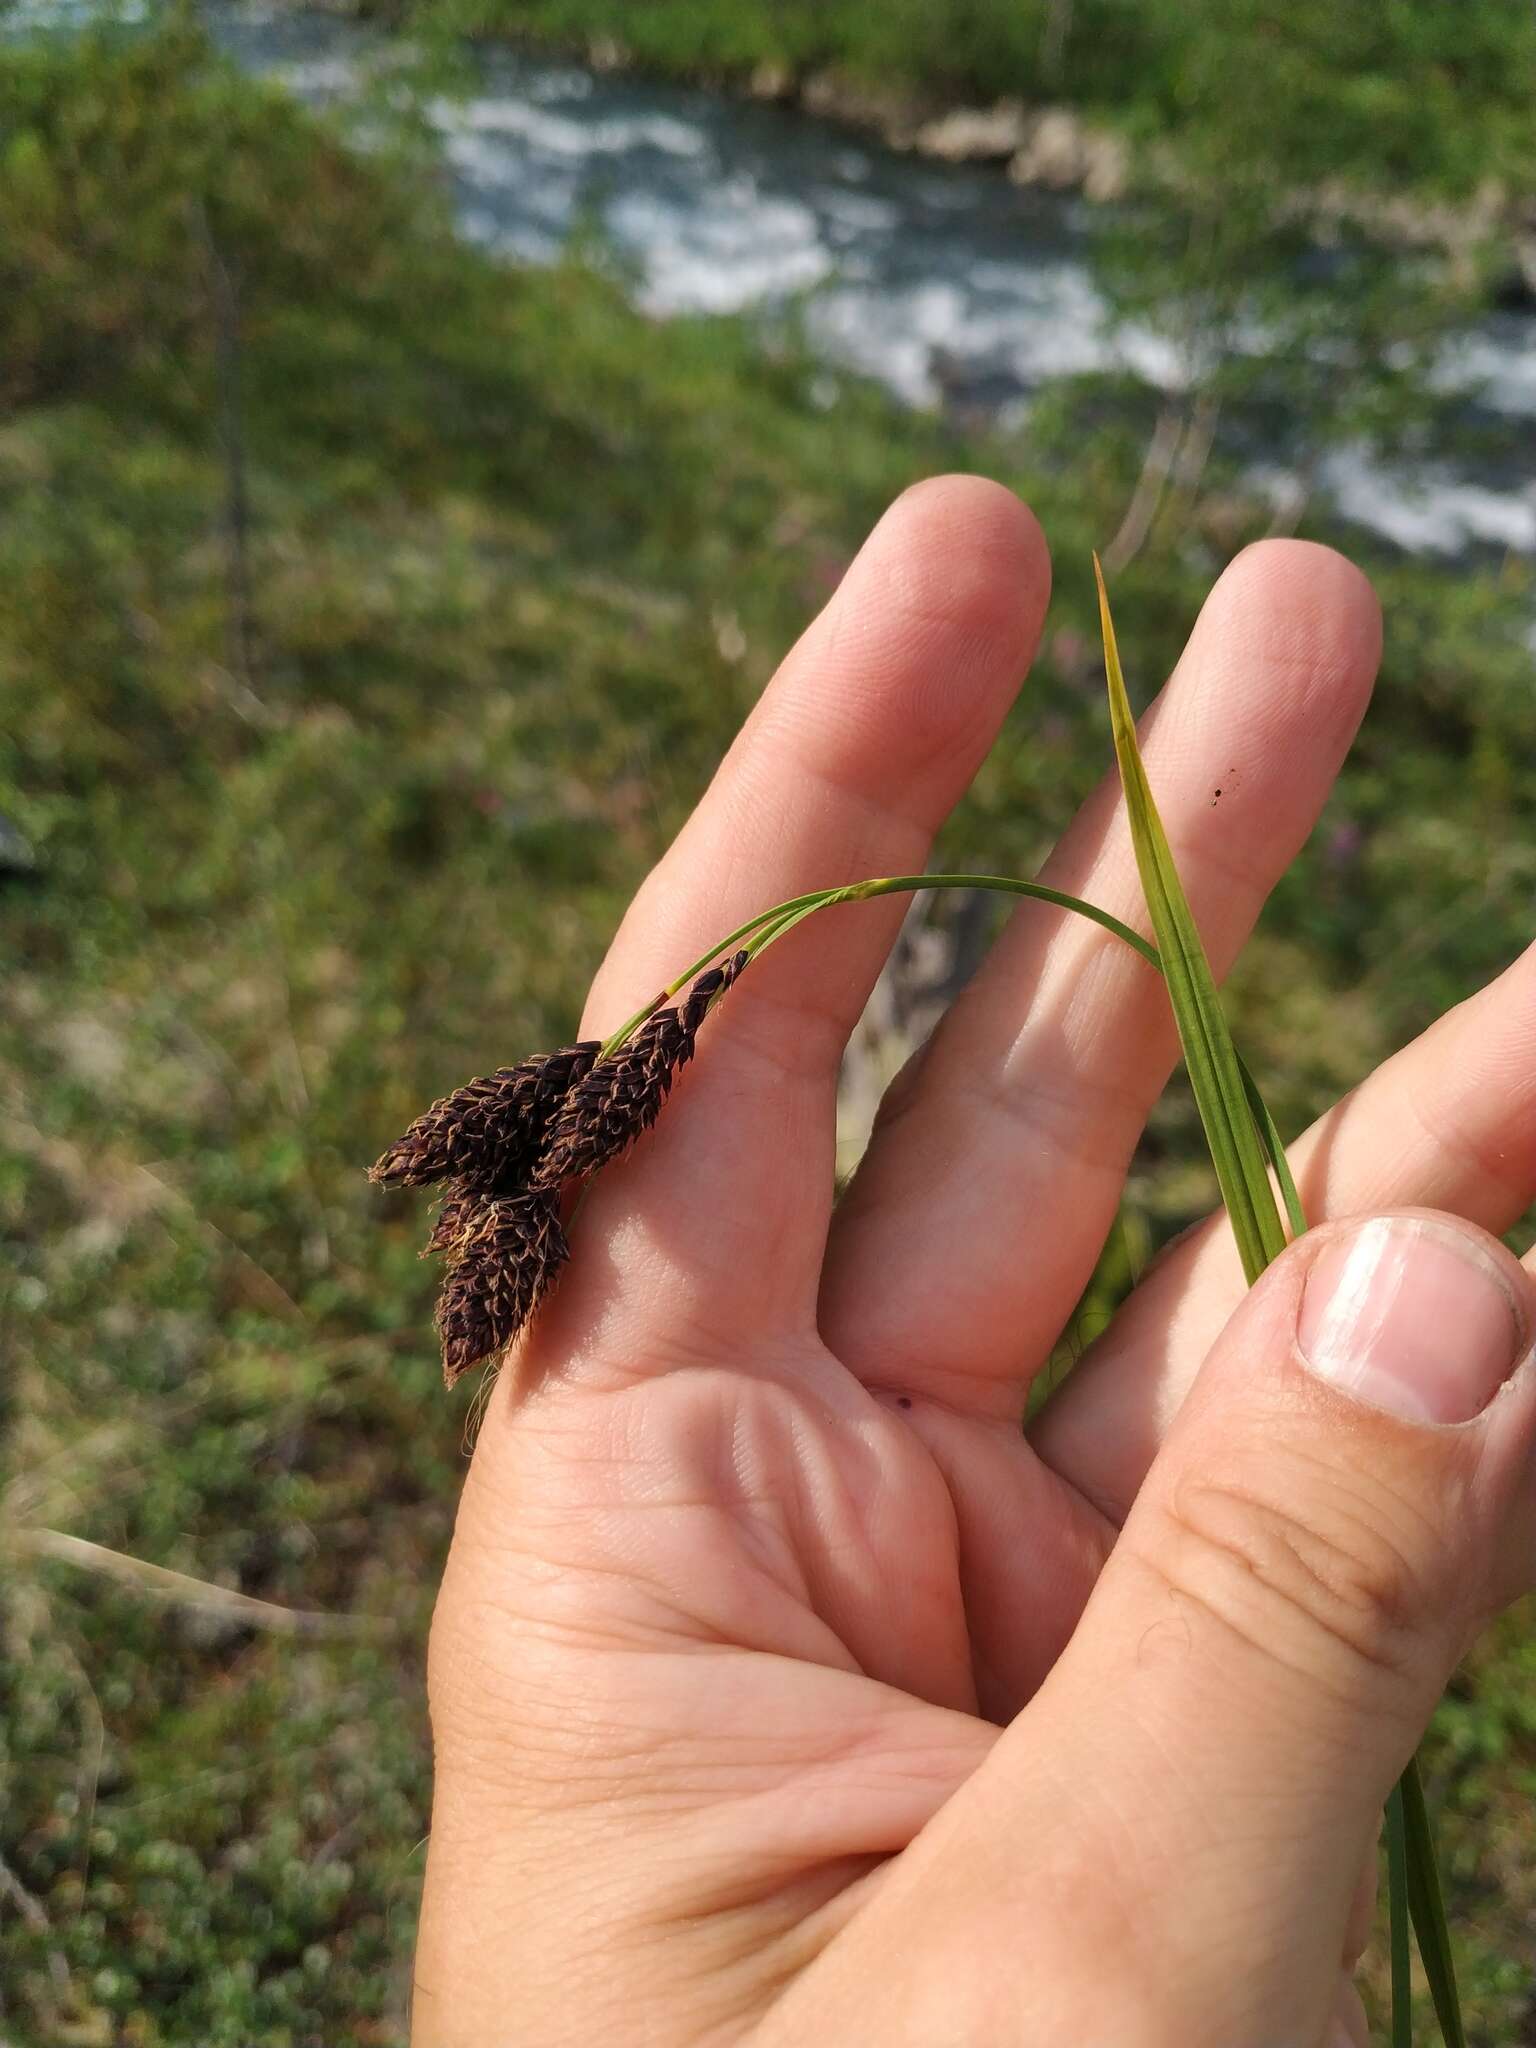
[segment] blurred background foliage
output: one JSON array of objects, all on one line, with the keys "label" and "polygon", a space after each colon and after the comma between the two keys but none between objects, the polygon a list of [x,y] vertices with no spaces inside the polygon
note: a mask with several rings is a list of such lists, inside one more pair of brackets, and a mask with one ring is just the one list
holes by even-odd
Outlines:
[{"label": "blurred background foliage", "polygon": [[[699,78],[831,65],[882,89],[1073,102],[1153,145],[1125,225],[1105,230],[1106,287],[1189,355],[1175,438],[1197,432],[1201,400],[1278,419],[1297,468],[1362,422],[1407,444],[1433,395],[1424,352],[1507,277],[1507,237],[1536,187],[1531,9],[952,0],[946,6],[459,0],[434,14],[420,81],[319,114],[223,58],[192,14],[10,30],[0,49],[0,1207],[5,1659],[0,1681],[0,2036],[18,2048],[229,2048],[403,2041],[406,1974],[429,1798],[421,1651],[462,1467],[463,1411],[440,1396],[417,1214],[370,1195],[358,1170],[421,1103],[465,1075],[566,1036],[609,931],[773,667],[893,493],[940,467],[984,468],[1031,498],[1055,543],[1059,584],[1037,673],[943,846],[944,864],[1029,872],[1108,759],[1086,565],[1145,493],[1160,401],[1111,374],[1061,379],[1013,427],[915,410],[812,356],[792,320],[645,318],[600,249],[539,270],[497,262],[457,237],[424,106],[464,29],[593,43]],[[1311,848],[1281,889],[1232,986],[1238,1036],[1290,1129],[1514,955],[1532,924],[1530,559],[1507,553],[1440,568],[1344,529],[1319,492],[1294,517],[1368,560],[1390,620],[1378,703]],[[1525,1614],[1480,1647],[1439,1719],[1431,1749],[1476,2042],[1536,2041],[1536,1654]],[[1221,563],[1276,518],[1229,457],[1165,474],[1115,583],[1122,645],[1143,692],[1165,671]],[[1190,1107],[1175,1087],[1153,1124],[1091,1314],[1212,1194]],[[1406,253],[1359,211],[1309,270],[1317,192],[1334,181],[1451,204],[1499,187],[1454,259]],[[1273,361],[1248,360],[1230,336],[1255,318],[1290,323]],[[220,1589],[310,1616],[295,1626]],[[201,1582],[171,1588],[136,1559]]]},{"label": "blurred background foliage", "polygon": [[1373,187],[1468,194],[1491,177],[1529,193],[1536,180],[1536,137],[1529,119],[1530,78],[1536,59],[1536,20],[1521,0],[1482,0],[1473,8],[1423,7],[1401,0],[1347,9],[1321,0],[1021,0],[893,0],[874,8],[858,0],[650,0],[640,9],[620,0],[430,0],[429,14],[476,33],[528,36],[579,49],[601,43],[658,69],[732,82],[764,66],[791,75],[835,70],[868,87],[948,101],[1049,100],[1095,112],[1132,135],[1170,141],[1185,164],[1232,163],[1232,142],[1250,167],[1266,161],[1285,181],[1335,176]]}]

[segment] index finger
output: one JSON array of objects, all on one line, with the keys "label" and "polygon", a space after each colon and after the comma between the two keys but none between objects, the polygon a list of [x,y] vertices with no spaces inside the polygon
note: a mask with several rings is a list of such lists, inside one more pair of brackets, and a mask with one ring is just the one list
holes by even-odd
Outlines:
[{"label": "index finger", "polygon": [[[1012,702],[1037,640],[1050,584],[1047,552],[1035,519],[1011,492],[979,478],[952,475],[909,490],[881,520],[830,602],[780,668],[673,847],[640,891],[596,980],[583,1031],[608,1032],[707,947],[756,911],[797,893],[869,875],[922,869],[935,830],[967,787]],[[895,901],[827,911],[750,968],[706,1025],[707,1055],[689,1068],[657,1129],[631,1159],[596,1182],[578,1223],[583,1238],[608,1238],[626,1309],[676,1329],[680,1315],[701,1314],[728,1330],[811,1327],[833,1186],[836,1082],[843,1048],[890,946],[904,906]],[[582,1295],[582,1247],[553,1312],[565,1317]]]}]

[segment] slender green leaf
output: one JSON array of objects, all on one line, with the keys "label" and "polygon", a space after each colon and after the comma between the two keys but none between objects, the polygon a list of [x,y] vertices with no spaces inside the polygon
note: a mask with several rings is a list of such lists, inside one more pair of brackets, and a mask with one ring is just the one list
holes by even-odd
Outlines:
[{"label": "slender green leaf", "polygon": [[1283,1139],[1247,1065],[1238,1054],[1239,1066],[1246,1096],[1269,1163],[1275,1174],[1285,1205],[1288,1222],[1293,1236],[1304,1235],[1308,1225],[1298,1190],[1290,1168]]},{"label": "slender green leaf", "polygon": [[[1102,570],[1095,558],[1112,726],[1136,858],[1194,1096],[1248,1281],[1252,1283],[1285,1246],[1285,1232],[1268,1173],[1273,1167],[1293,1232],[1305,1231],[1306,1218],[1273,1119],[1236,1051],[1220,1007],[1215,981],[1172,857],[1143,766],[1124,680]],[[1389,1847],[1395,1843],[1396,1874],[1390,1894],[1394,2048],[1412,2043],[1405,1899],[1447,2048],[1466,2048],[1433,1839],[1416,1764],[1411,1764],[1388,1812]]]},{"label": "slender green leaf", "polygon": [[1466,2037],[1462,2020],[1452,1950],[1440,1882],[1432,1830],[1416,1759],[1411,1762],[1400,1783],[1408,1866],[1408,1899],[1419,1949],[1446,2048],[1466,2048]]},{"label": "slender green leaf", "polygon": [[1269,1178],[1264,1152],[1233,1043],[1220,1008],[1214,979],[1147,782],[1125,686],[1102,572],[1095,556],[1112,726],[1137,861],[1194,1095],[1246,1275],[1251,1284],[1285,1245],[1285,1235]]},{"label": "slender green leaf", "polygon": [[1409,1895],[1409,1854],[1401,1783],[1391,1793],[1386,1810],[1391,1998],[1392,2048],[1413,2048],[1412,2031],[1411,1937]]}]

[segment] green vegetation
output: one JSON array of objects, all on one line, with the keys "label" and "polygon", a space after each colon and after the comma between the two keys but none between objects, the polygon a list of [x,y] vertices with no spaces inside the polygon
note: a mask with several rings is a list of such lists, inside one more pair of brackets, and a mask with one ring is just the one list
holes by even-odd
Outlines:
[{"label": "green vegetation", "polygon": [[[360,1169],[423,1102],[466,1075],[563,1037],[625,897],[685,813],[756,690],[886,500],[910,480],[944,466],[984,467],[1028,492],[1055,540],[1059,587],[1037,676],[942,850],[946,866],[1028,872],[1107,761],[1088,549],[1117,528],[1143,457],[1137,420],[1100,385],[1066,385],[1034,411],[1026,439],[967,440],[809,362],[793,332],[639,318],[597,269],[507,272],[455,243],[420,156],[358,155],[344,129],[227,70],[187,27],[15,46],[0,79],[0,812],[35,849],[36,869],[0,875],[9,974],[0,990],[0,1211],[7,1465],[0,1515],[6,1586],[0,1918],[6,2039],[20,2048],[284,2048],[398,2042],[429,1792],[421,1672],[427,1615],[451,1520],[468,1397],[442,1398],[414,1211],[367,1190]],[[1379,704],[1312,851],[1281,890],[1233,988],[1234,1030],[1288,1129],[1524,944],[1536,864],[1521,792],[1530,737],[1527,567],[1456,577],[1376,563],[1392,626]],[[1526,1615],[1478,1650],[1430,1745],[1473,2039],[1490,2048],[1530,2023],[1536,1868],[1526,1817],[1536,1774],[1536,1646]],[[1170,660],[1212,575],[1265,518],[1213,461],[1198,486],[1173,483],[1114,595],[1140,681]],[[1177,1092],[1160,1112],[1132,1192],[1138,1226],[1160,1239],[1212,1198],[1192,1106]],[[209,1596],[172,1598],[47,1530],[295,1609],[362,1618],[360,1632],[283,1634]]]},{"label": "green vegetation", "polygon": [[[1325,0],[884,0],[645,0],[417,0],[416,14],[475,32],[585,49],[594,44],[671,75],[740,82],[764,66],[790,79],[833,70],[857,87],[908,94],[921,105],[1017,99],[1068,105],[1139,140],[1159,142],[1194,165],[1215,138],[1239,138],[1241,155],[1264,159],[1285,186],[1334,179],[1379,191],[1468,199],[1490,178],[1517,194],[1536,193],[1536,138],[1528,113],[1536,78],[1536,18],[1523,0],[1481,0],[1476,8],[1420,6],[1406,0],[1350,8]],[[1234,100],[1256,105],[1257,123],[1245,128]]]}]

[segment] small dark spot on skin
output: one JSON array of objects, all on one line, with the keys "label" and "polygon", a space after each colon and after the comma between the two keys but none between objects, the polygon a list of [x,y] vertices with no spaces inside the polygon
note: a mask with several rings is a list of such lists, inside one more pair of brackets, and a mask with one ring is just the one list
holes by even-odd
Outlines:
[{"label": "small dark spot on skin", "polygon": [[897,1400],[897,1406],[905,1410],[910,1410],[913,1404],[910,1397],[903,1396],[899,1396]]},{"label": "small dark spot on skin", "polygon": [[1218,786],[1214,792],[1212,802],[1212,808],[1218,802],[1223,793],[1222,788]]}]

